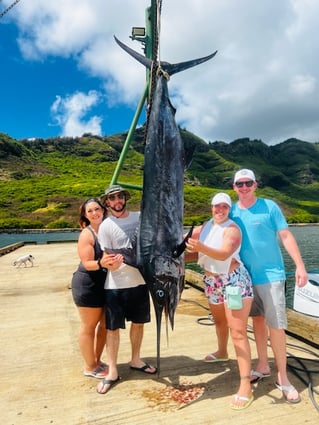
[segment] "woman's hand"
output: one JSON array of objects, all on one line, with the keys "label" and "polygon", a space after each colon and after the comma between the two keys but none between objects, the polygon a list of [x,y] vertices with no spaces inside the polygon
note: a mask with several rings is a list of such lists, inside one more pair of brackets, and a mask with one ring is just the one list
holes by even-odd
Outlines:
[{"label": "woman's hand", "polygon": [[115,270],[119,268],[123,262],[123,256],[120,254],[111,254],[103,253],[103,255],[101,261],[101,266],[110,270]]},{"label": "woman's hand", "polygon": [[200,251],[201,243],[198,239],[190,238],[189,239],[186,244],[186,248],[188,252],[192,253],[196,253]]}]

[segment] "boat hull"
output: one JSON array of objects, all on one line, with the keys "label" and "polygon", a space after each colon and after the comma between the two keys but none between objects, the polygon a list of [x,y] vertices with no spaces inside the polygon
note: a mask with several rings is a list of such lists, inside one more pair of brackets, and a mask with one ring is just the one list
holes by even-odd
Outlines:
[{"label": "boat hull", "polygon": [[319,274],[308,274],[308,280],[307,284],[303,287],[295,287],[294,298],[293,306],[294,310],[304,314],[316,317],[319,317]]}]

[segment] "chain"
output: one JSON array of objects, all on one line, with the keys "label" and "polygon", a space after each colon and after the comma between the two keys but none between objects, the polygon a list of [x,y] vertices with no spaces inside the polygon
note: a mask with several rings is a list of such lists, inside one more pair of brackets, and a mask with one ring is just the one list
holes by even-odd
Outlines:
[{"label": "chain", "polygon": [[[1,18],[15,6],[20,0],[15,0],[12,4],[8,6],[5,10],[0,13],[0,18]],[[2,0],[0,0],[1,3]]]}]

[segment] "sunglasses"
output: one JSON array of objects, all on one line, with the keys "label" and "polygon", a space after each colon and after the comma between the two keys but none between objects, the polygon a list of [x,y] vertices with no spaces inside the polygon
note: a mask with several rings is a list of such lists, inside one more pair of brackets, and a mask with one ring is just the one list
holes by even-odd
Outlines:
[{"label": "sunglasses", "polygon": [[245,187],[252,187],[255,182],[252,180],[248,180],[250,181],[236,182],[235,185],[236,187],[241,188],[245,185],[247,186]]},{"label": "sunglasses", "polygon": [[125,199],[125,194],[123,193],[118,193],[120,194],[108,195],[107,199],[111,201],[115,201],[113,200],[118,199],[122,200]]}]

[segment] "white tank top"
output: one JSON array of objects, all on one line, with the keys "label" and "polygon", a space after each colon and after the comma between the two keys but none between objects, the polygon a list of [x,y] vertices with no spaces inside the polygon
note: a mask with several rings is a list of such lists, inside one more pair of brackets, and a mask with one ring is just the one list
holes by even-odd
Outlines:
[{"label": "white tank top", "polygon": [[[200,234],[199,239],[202,243],[212,248],[220,249],[222,245],[224,231],[228,227],[235,224],[237,228],[237,225],[233,221],[229,219],[221,224],[214,224],[211,218],[204,226]],[[232,259],[235,258],[238,263],[242,265],[239,255],[240,245],[235,252],[227,259],[223,261],[215,259],[206,255],[199,253],[198,260],[198,264],[205,270],[212,273],[221,274],[228,274],[230,267]]]}]

